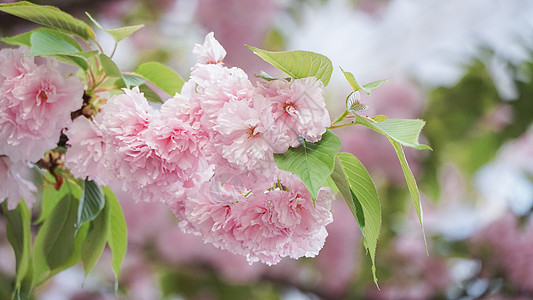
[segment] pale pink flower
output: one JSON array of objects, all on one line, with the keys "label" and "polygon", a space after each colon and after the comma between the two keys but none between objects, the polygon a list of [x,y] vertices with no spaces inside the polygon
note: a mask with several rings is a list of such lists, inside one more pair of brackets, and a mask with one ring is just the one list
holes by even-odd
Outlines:
[{"label": "pale pink flower", "polygon": [[267,99],[263,100],[272,102],[272,111],[276,127],[283,132],[285,136],[289,138],[288,142],[284,145],[283,149],[287,149],[290,146],[295,147],[300,145],[299,136],[303,136],[308,142],[317,142],[330,124],[330,118],[325,103],[323,95],[323,83],[312,77],[307,78],[286,80],[275,80],[261,84],[258,88],[258,94],[256,97],[263,97]]},{"label": "pale pink flower", "polygon": [[152,182],[153,178],[159,173],[159,164],[152,159],[155,155],[152,150],[147,144],[141,133],[148,128],[149,122],[155,112],[149,105],[143,94],[136,87],[131,90],[124,89],[124,94],[119,95],[111,98],[102,108],[97,125],[104,137],[107,150],[106,155],[117,178],[124,181],[131,181],[132,184],[142,187]]},{"label": "pale pink flower", "polygon": [[149,106],[148,102],[136,87],[132,90],[125,90],[125,94],[110,99],[107,104],[102,107],[102,111],[98,117],[97,124],[104,136],[107,149],[106,156],[118,180],[122,182],[123,189],[139,195],[139,199],[146,201],[156,200],[166,202],[177,201],[184,188],[190,188],[206,180],[210,168],[200,149],[207,141],[206,137],[192,128],[190,124],[183,120],[183,116],[173,114],[170,104],[165,106],[164,114],[159,114]]},{"label": "pale pink flower", "polygon": [[15,49],[7,48],[0,50],[0,64],[2,67],[0,70],[0,85],[3,85],[5,80],[12,80],[15,78],[23,76],[34,71],[37,67],[34,61],[33,57],[25,56],[30,54],[30,50],[26,47],[20,47]]},{"label": "pale pink flower", "polygon": [[37,189],[31,180],[32,172],[31,168],[26,163],[20,162],[13,162],[8,157],[0,155],[0,203],[7,199],[7,207],[11,210],[16,208],[21,198],[23,198],[28,207],[31,209],[36,200],[33,194]]},{"label": "pale pink flower", "polygon": [[70,113],[80,108],[82,103],[83,87],[79,79],[73,76],[65,78],[60,74],[57,68],[57,62],[49,60],[47,65],[41,65],[32,72],[12,78],[5,79],[0,97],[0,106],[2,110],[0,117],[0,140],[4,141],[0,146],[0,154],[8,155],[12,160],[37,161],[47,151],[55,147],[59,139],[62,129],[71,124]]},{"label": "pale pink flower", "polygon": [[261,114],[261,112],[251,107],[250,103],[246,101],[230,101],[221,109],[218,115],[214,129],[218,131],[221,135],[220,139],[222,156],[230,162],[249,170],[260,169],[267,174],[272,173],[275,166],[273,158],[273,152],[270,143],[271,138],[268,129],[273,126],[273,121],[270,114]]},{"label": "pale pink flower", "polygon": [[196,96],[200,101],[202,110],[207,120],[211,120],[216,117],[216,113],[228,102],[232,100],[237,101],[245,100],[250,101],[254,93],[254,88],[248,78],[247,74],[239,68],[228,68],[221,65],[200,65],[193,68],[191,72],[191,80],[197,84],[196,90],[197,90]]},{"label": "pale pink flower", "polygon": [[106,148],[103,135],[99,128],[91,121],[84,116],[80,116],[74,120],[70,127],[65,133],[69,139],[67,143],[69,147],[65,157],[65,165],[75,177],[82,178],[88,178],[97,182],[102,185],[109,185],[110,180],[110,176],[105,156]]},{"label": "pale pink flower", "polygon": [[196,44],[193,49],[193,54],[198,58],[198,63],[203,64],[216,64],[221,63],[226,55],[226,51],[224,49],[220,44],[214,37],[214,33],[210,32],[205,38],[204,44],[200,45]]}]

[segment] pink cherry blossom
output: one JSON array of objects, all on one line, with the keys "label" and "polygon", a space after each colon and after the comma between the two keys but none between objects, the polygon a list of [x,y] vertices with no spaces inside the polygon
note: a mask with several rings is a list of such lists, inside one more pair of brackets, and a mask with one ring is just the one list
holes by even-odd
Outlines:
[{"label": "pink cherry blossom", "polygon": [[64,78],[59,71],[57,62],[50,58],[46,64],[41,65],[33,70],[32,61],[23,56],[25,50],[21,49],[22,54],[12,53],[9,57],[20,61],[7,63],[10,70],[6,70],[5,73],[16,77],[4,77],[3,83],[0,89],[0,106],[3,110],[0,114],[0,140],[4,141],[0,146],[0,154],[8,155],[12,160],[23,161],[37,161],[47,151],[55,147],[59,139],[62,129],[71,124],[70,113],[81,107],[82,102],[83,88],[79,79],[73,76]]},{"label": "pink cherry blossom", "polygon": [[4,80],[4,87],[11,85],[11,89],[3,90],[0,100],[0,107],[4,108],[0,116],[0,140],[4,141],[0,147],[0,153],[7,155],[13,160],[37,161],[47,151],[55,147],[61,134],[61,130],[71,124],[70,113],[81,107],[83,90],[80,80],[75,77],[64,78],[57,69],[57,65],[52,63],[49,65],[41,65],[33,72],[25,75]]},{"label": "pink cherry blossom", "polygon": [[37,189],[31,180],[31,168],[26,163],[20,162],[12,162],[8,157],[0,155],[0,203],[7,199],[7,207],[11,210],[16,208],[21,198],[23,198],[28,207],[31,209],[36,200],[33,194]]},{"label": "pink cherry blossom", "polygon": [[261,114],[261,112],[251,107],[250,103],[246,101],[230,101],[223,106],[218,115],[214,129],[221,134],[221,147],[222,156],[230,162],[249,170],[260,169],[267,174],[272,173],[275,165],[273,158],[273,152],[270,143],[271,138],[268,129],[273,126],[273,120],[270,114]]},{"label": "pink cherry blossom", "polygon": [[330,124],[330,118],[325,105],[325,101],[323,95],[323,84],[312,77],[288,80],[275,80],[264,83],[258,87],[258,95],[255,97],[264,97],[268,101],[272,102],[272,111],[275,124],[289,139],[282,149],[286,150],[290,146],[295,147],[299,145],[299,135],[303,136],[308,142],[317,142]]},{"label": "pink cherry blossom", "polygon": [[104,137],[100,129],[91,121],[84,116],[80,116],[74,120],[69,129],[64,133],[67,135],[69,148],[65,156],[65,165],[75,177],[83,178],[87,177],[103,185],[109,185],[111,179],[105,157],[106,145],[104,141]]},{"label": "pink cherry blossom", "polygon": [[2,67],[0,70],[0,85],[3,85],[5,80],[12,80],[15,78],[23,76],[34,71],[37,67],[34,61],[34,57],[27,57],[30,53],[29,49],[25,47],[22,47],[14,49],[8,48],[0,50],[0,64]]},{"label": "pink cherry blossom", "polygon": [[198,63],[205,64],[216,64],[221,63],[226,55],[226,51],[214,37],[214,33],[210,32],[206,37],[203,45],[196,44],[193,49],[193,53],[198,59]]}]

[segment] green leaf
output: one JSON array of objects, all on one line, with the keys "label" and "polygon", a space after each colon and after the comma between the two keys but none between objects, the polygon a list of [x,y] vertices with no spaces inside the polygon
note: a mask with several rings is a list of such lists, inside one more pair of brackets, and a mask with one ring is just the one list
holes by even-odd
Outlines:
[{"label": "green leaf", "polygon": [[[355,203],[360,203],[359,209],[356,204],[356,211],[362,209],[364,217],[363,223],[358,219],[360,226],[363,225],[362,229],[364,238],[364,245],[370,255],[372,263],[372,271],[375,283],[377,284],[375,261],[375,253],[381,225],[381,208],[376,189],[372,180],[366,169],[356,157],[349,153],[342,152],[337,155],[338,160],[349,184],[351,193]],[[361,213],[357,212],[356,218]]]},{"label": "green leaf", "polygon": [[108,235],[108,229],[109,207],[105,206],[103,212],[99,214],[90,224],[88,235],[82,246],[81,253],[81,258],[85,272],[86,276],[90,273],[97,261],[101,255],[105,247],[107,241]]},{"label": "green leaf", "polygon": [[142,79],[136,76],[128,74],[123,74],[123,76],[125,83],[127,87],[134,86],[139,86],[145,83],[146,82]]},{"label": "green leaf", "polygon": [[80,51],[81,47],[71,38],[67,35],[61,33],[50,29],[45,30],[37,30],[32,33],[30,38],[31,46],[31,56],[53,56],[62,62],[72,64],[80,67],[85,70],[89,67],[85,59],[96,55],[98,51]]},{"label": "green leaf", "polygon": [[109,208],[109,212],[107,225],[108,235],[108,243],[112,253],[112,267],[117,280],[119,279],[122,262],[127,250],[127,230],[125,218],[120,204],[111,190],[107,187],[103,187],[104,197],[105,195],[106,204]]},{"label": "green leaf", "polygon": [[289,51],[273,52],[246,45],[247,48],[251,50],[257,55],[267,62],[294,78],[303,78],[313,76],[323,82],[324,86],[327,86],[331,77],[333,69],[331,61],[326,56],[308,51]]},{"label": "green leaf", "polygon": [[31,46],[31,42],[30,40],[31,34],[34,32],[31,31],[9,37],[4,37],[0,38],[0,41],[11,45],[32,47]]},{"label": "green leaf", "polygon": [[376,81],[363,85],[363,87],[362,87],[365,92],[367,92],[367,94],[370,94],[370,91],[378,87],[383,83],[388,81],[388,79],[383,79],[385,80],[380,80]]},{"label": "green leaf", "polygon": [[335,156],[340,149],[341,143],[338,137],[330,131],[326,131],[323,135],[321,140],[315,143],[310,143],[302,139],[301,144],[298,148],[289,148],[284,154],[274,154],[275,163],[281,169],[295,174],[303,181],[310,193],[313,199],[316,199],[317,193],[319,189],[333,171],[335,162]]},{"label": "green leaf", "polygon": [[32,49],[31,56],[42,56],[51,55],[72,53],[79,52],[79,50],[67,41],[63,40],[52,34],[39,31],[37,31],[32,34],[30,39],[31,41]]},{"label": "green leaf", "polygon": [[104,54],[99,54],[98,56],[104,70],[107,76],[114,77],[122,78],[123,80],[122,74],[120,70],[117,65],[113,62],[111,58]]},{"label": "green leaf", "polygon": [[41,283],[51,275],[51,271],[62,266],[69,258],[75,249],[75,240],[74,236],[77,213],[78,200],[71,194],[66,194],[56,206],[50,215],[44,222],[36,236],[33,254],[33,272],[34,270],[33,285],[35,286]]},{"label": "green leaf", "polygon": [[[41,206],[41,213],[38,219],[35,223],[36,224],[42,223],[50,214],[60,200],[67,194],[72,193],[76,198],[76,195],[80,196],[83,190],[78,185],[73,183],[66,179],[59,191],[54,189],[53,185],[43,189],[42,195]],[[46,177],[48,181],[55,182],[55,180],[51,174],[47,172]]]},{"label": "green leaf", "polygon": [[432,150],[429,146],[418,143],[418,137],[425,123],[425,121],[418,119],[390,119],[380,122],[374,123],[356,114],[355,115],[355,122],[365,126],[390,138],[406,146],[418,149],[423,149]]},{"label": "green leaf", "polygon": [[79,20],[55,7],[38,5],[25,1],[15,2],[17,3],[5,4],[0,4],[0,11],[2,11],[41,25],[63,31],[67,33],[74,34],[86,40],[95,38],[94,32],[92,30],[89,25]]},{"label": "green leaf", "polygon": [[100,188],[94,181],[85,179],[83,187],[84,186],[82,195],[79,203],[78,210],[77,220],[76,225],[76,231],[85,223],[93,220],[99,215],[102,210],[104,206],[105,202],[104,196]]},{"label": "green leaf", "polygon": [[356,81],[354,75],[349,72],[345,72],[340,66],[340,68],[344,75],[347,80],[354,91],[358,91],[361,90],[370,95],[370,91],[378,87],[384,82],[388,81],[388,79],[376,81],[367,84],[362,86]]},{"label": "green leaf", "polygon": [[143,93],[146,99],[151,102],[158,103],[163,103],[163,101],[159,95],[151,88],[146,84],[143,84],[139,86],[139,91]]},{"label": "green leaf", "polygon": [[71,194],[68,194],[59,202],[52,212],[50,216],[44,223],[41,229],[44,230],[45,239],[43,245],[43,251],[45,255],[48,266],[53,269],[61,265],[70,255],[74,249],[74,238],[76,219],[76,213],[78,202]]},{"label": "green leaf", "polygon": [[[59,265],[54,265],[54,267],[50,267],[48,261],[50,252],[45,247],[46,243],[49,243],[47,239],[54,236],[52,231],[61,230],[61,228],[54,228],[55,224],[51,224],[50,217],[43,225],[39,231],[35,239],[35,243],[32,260],[33,271],[32,286],[38,286],[54,275],[80,262],[81,258],[81,246],[87,235],[89,224],[82,225],[75,238],[70,241],[68,248],[73,250],[67,252],[68,256],[64,257]],[[69,207],[70,211],[68,217],[69,228],[74,228],[76,215],[76,203],[73,207]],[[61,242],[56,244],[61,247]],[[65,197],[72,197],[70,194]],[[70,201],[74,203],[78,201]],[[66,235],[67,237],[71,235]]]},{"label": "green leaf", "polygon": [[[395,121],[395,119],[387,120],[382,122],[374,123],[356,114],[355,115],[355,122],[365,126],[375,131],[385,135],[389,140],[395,150],[401,165],[406,181],[421,227],[424,238],[426,250],[427,253],[427,243],[423,226],[423,214],[420,199],[419,191],[414,176],[411,171],[401,145],[403,144],[420,149],[432,149],[427,146],[418,144],[416,140],[421,129],[424,124],[423,120],[403,120],[399,119],[398,121],[421,121],[419,122],[399,122],[404,123],[403,126],[407,127],[407,133],[399,133],[399,130],[393,128],[394,123],[386,123],[390,121]],[[383,130],[382,127],[386,129],[387,131]],[[385,123],[385,127],[381,124]],[[416,138],[412,137],[416,134]],[[379,123],[382,126],[377,126]]]},{"label": "green leaf", "polygon": [[346,176],[342,167],[338,160],[336,158],[334,170],[330,176],[336,185],[340,192],[343,198],[347,204],[354,217],[358,223],[361,230],[364,235],[363,228],[365,224],[364,214],[363,213],[358,199],[353,193],[350,188],[350,186],[346,178]]},{"label": "green leaf", "polygon": [[30,225],[31,213],[26,206],[24,201],[21,200],[15,210],[8,210],[6,200],[1,204],[4,215],[6,219],[6,232],[8,240],[10,243],[15,254],[16,262],[16,280],[15,284],[17,293],[20,290],[22,281],[27,274],[30,264],[31,240],[31,234]]},{"label": "green leaf", "polygon": [[138,66],[135,72],[136,74],[150,82],[172,96],[180,92],[182,87],[184,83],[183,79],[175,72],[173,70],[162,64],[157,62],[148,62]]},{"label": "green leaf", "polygon": [[401,144],[389,138],[390,143],[392,144],[400,162],[412,201],[416,211],[418,217],[422,232],[424,240],[425,245],[426,253],[428,253],[426,236],[425,235],[423,224],[423,213],[421,204],[420,199],[420,195],[416,181],[416,180],[409,166],[404,152],[402,148]]},{"label": "green leaf", "polygon": [[144,27],[143,23],[142,25],[127,26],[115,29],[104,29],[87,11],[86,14],[89,18],[97,27],[111,35],[115,40],[117,42],[118,42],[126,38],[138,30]]}]

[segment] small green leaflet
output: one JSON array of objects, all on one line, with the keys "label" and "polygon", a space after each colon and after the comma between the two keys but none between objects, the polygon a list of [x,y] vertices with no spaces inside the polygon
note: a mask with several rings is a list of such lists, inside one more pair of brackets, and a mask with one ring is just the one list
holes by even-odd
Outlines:
[{"label": "small green leaflet", "polygon": [[418,119],[393,119],[385,120],[380,122],[374,123],[356,114],[355,115],[355,123],[361,124],[398,142],[402,145],[418,149],[432,150],[429,146],[418,143],[418,138],[422,129],[425,124],[425,121]]},{"label": "small green leaflet", "polygon": [[76,227],[76,231],[85,223],[93,220],[99,215],[102,210],[104,206],[105,202],[104,196],[100,188],[94,181],[85,179],[83,186],[83,192],[81,198],[79,202],[77,218]]},{"label": "small green leaflet", "polygon": [[152,83],[158,87],[171,96],[174,96],[175,94],[180,92],[182,87],[184,83],[183,79],[175,72],[173,70],[162,64],[157,62],[147,62],[137,67],[135,73],[142,78]]},{"label": "small green leaflet", "polygon": [[16,3],[6,4],[0,4],[0,10],[7,13],[27,20],[44,26],[60,30],[67,33],[74,34],[86,40],[95,38],[94,32],[92,30],[89,25],[79,20],[55,7],[38,5],[25,1],[21,1]]},{"label": "small green leaflet", "polygon": [[123,74],[123,78],[126,84],[126,86],[130,87],[131,86],[139,86],[145,83],[145,80],[142,79],[134,75],[128,74]]},{"label": "small green leaflet", "polygon": [[383,80],[375,81],[362,86],[358,84],[353,74],[349,72],[346,72],[340,67],[341,70],[352,88],[353,88],[354,92],[357,91],[361,90],[370,95],[370,91],[378,87],[384,82],[388,81],[387,79]]},{"label": "small green leaflet", "polygon": [[306,51],[289,51],[273,52],[246,45],[247,48],[251,50],[257,55],[267,62],[284,72],[293,78],[302,78],[314,76],[314,77],[323,82],[324,86],[328,86],[332,73],[333,69],[331,61],[326,56],[312,52]]},{"label": "small green leaflet", "polygon": [[281,169],[292,173],[298,176],[303,182],[309,191],[314,201],[315,200],[319,189],[326,181],[327,177],[333,172],[335,161],[335,156],[340,149],[341,143],[338,137],[330,131],[326,131],[323,135],[321,140],[315,143],[309,143],[301,138],[301,145],[297,148],[289,148],[284,154],[275,154],[274,159],[277,166]]},{"label": "small green leaflet", "polygon": [[[372,180],[366,169],[358,159],[350,153],[342,152],[337,155],[338,160],[346,177],[345,177],[349,185],[351,193],[351,197],[355,205],[356,211],[356,217],[360,226],[363,225],[362,228],[364,240],[364,246],[369,252],[372,263],[372,270],[374,281],[377,285],[376,269],[375,264],[375,253],[381,225],[381,208],[376,189]],[[361,209],[364,216],[363,222],[360,221]],[[348,203],[350,201],[345,199]]]},{"label": "small green leaflet", "polygon": [[19,293],[21,288],[21,284],[29,269],[30,263],[31,241],[32,237],[31,236],[30,225],[31,213],[26,206],[24,201],[21,200],[15,210],[8,210],[6,200],[1,204],[2,210],[6,220],[6,234],[15,254],[16,260],[16,281],[15,283],[16,293]]},{"label": "small green leaflet", "polygon": [[135,32],[140,29],[144,27],[144,25],[141,25],[127,26],[115,29],[104,29],[87,11],[86,14],[93,23],[100,29],[106,32],[111,35],[116,42],[119,42],[124,39],[128,37]]},{"label": "small green leaflet", "polygon": [[122,263],[127,250],[127,227],[123,212],[120,204],[111,190],[107,187],[103,187],[103,191],[106,202],[106,206],[108,206],[109,212],[107,225],[108,235],[108,243],[112,253],[112,267],[117,280],[115,286],[116,290],[118,287],[118,280]]},{"label": "small green leaflet", "polygon": [[104,54],[99,54],[98,56],[104,70],[107,76],[113,77],[117,77],[123,79],[120,70],[117,65],[113,62],[111,58]]}]

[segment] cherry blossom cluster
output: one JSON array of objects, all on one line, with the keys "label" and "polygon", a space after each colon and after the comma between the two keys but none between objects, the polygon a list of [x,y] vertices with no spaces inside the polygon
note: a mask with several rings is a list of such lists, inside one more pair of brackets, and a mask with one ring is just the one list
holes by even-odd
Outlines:
[{"label": "cherry blossom cluster", "polygon": [[330,123],[323,96],[323,84],[313,78],[265,81],[254,87],[242,69],[225,67],[222,61],[226,53],[210,32],[203,45],[196,45],[193,51],[198,60],[181,92],[163,103],[159,109],[152,107],[138,88],[124,89],[124,94],[111,97],[92,120],[82,117],[76,118],[67,132],[69,149],[66,155],[66,165],[76,177],[87,177],[105,185],[118,185],[134,199],[165,202],[181,221],[180,226],[186,232],[201,236],[204,241],[237,254],[245,255],[250,263],[258,261],[273,265],[286,256],[295,258],[315,256],[322,247],[327,235],[325,226],[333,220],[330,209],[333,193],[329,187],[319,190],[315,205],[305,186],[296,175],[277,169],[272,155],[300,145],[302,139],[312,142],[318,141]]},{"label": "cherry blossom cluster", "polygon": [[16,49],[0,49],[0,188],[0,201],[8,198],[8,209],[14,209],[22,196],[30,207],[36,201],[32,193],[37,189],[31,181],[31,172],[28,163],[37,161],[43,157],[44,153],[56,147],[60,137],[62,129],[68,127],[71,123],[71,112],[80,108],[82,104],[83,87],[79,79],[73,76],[65,78],[60,71],[58,62],[51,58],[38,60],[31,56],[28,48],[23,47]]}]

